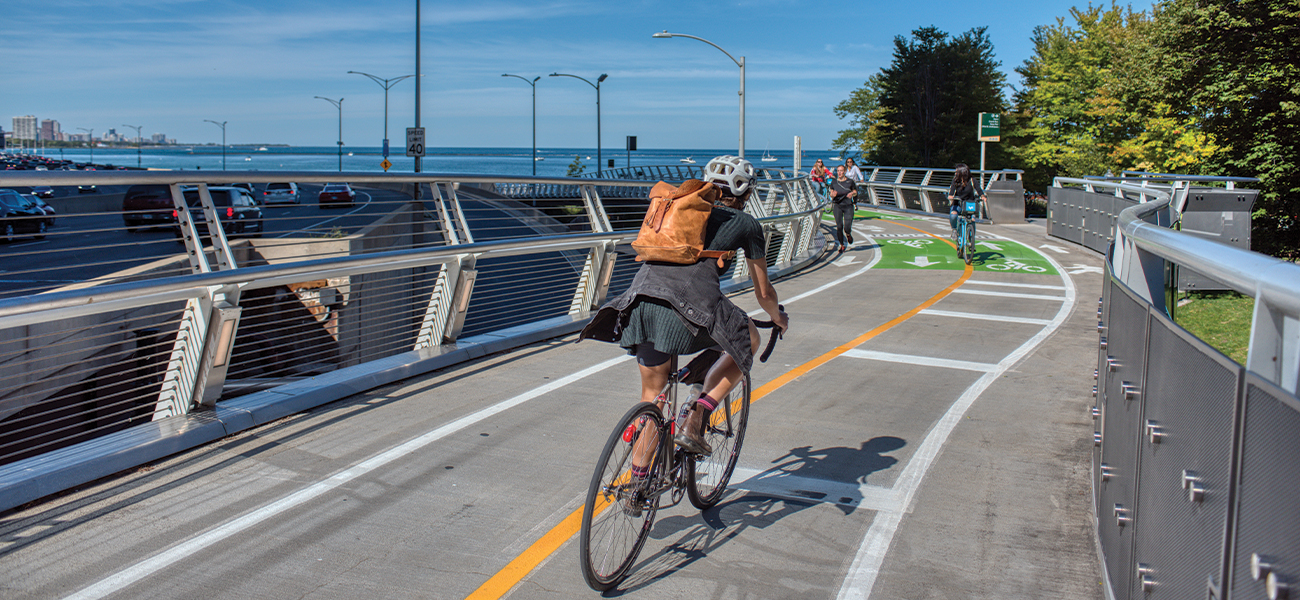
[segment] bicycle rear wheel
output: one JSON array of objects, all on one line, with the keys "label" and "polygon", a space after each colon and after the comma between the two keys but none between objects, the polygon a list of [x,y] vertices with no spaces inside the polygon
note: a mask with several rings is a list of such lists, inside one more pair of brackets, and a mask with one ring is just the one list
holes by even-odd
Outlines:
[{"label": "bicycle rear wheel", "polygon": [[975,254],[975,225],[973,221],[970,221],[966,229],[965,243],[966,243],[965,258],[965,262],[968,266],[972,263],[974,252]]},{"label": "bicycle rear wheel", "polygon": [[653,403],[638,403],[626,413],[610,436],[601,454],[587,492],[580,530],[580,557],[583,574],[590,588],[602,592],[613,588],[624,578],[638,555],[652,527],[658,504],[658,496],[646,494],[654,481],[655,473],[643,480],[634,479],[631,474],[633,448],[639,443],[653,442],[649,464],[654,467],[660,460],[659,453],[663,447],[663,439],[653,440],[653,431],[667,436],[661,411]]},{"label": "bicycle rear wheel", "polygon": [[687,457],[687,490],[690,501],[697,508],[703,510],[716,505],[724,493],[739,456],[744,438],[750,406],[750,376],[746,374],[714,411],[704,435],[705,440],[713,450],[712,455]]}]

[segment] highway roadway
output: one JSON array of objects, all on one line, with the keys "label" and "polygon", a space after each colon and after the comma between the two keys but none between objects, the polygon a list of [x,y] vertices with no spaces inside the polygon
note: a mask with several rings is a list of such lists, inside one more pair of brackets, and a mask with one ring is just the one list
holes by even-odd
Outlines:
[{"label": "highway roadway", "polygon": [[[173,259],[166,269],[152,271],[146,276],[155,277],[188,272],[188,264],[183,261],[184,247],[173,227],[142,228],[135,232],[127,232],[120,211],[91,213],[81,212],[60,214],[44,239],[27,238],[0,245],[0,298],[39,293],[98,278],[114,281],[142,278],[136,272],[163,259]],[[406,209],[410,198],[402,193],[378,189],[358,188],[355,205],[348,207],[320,207],[316,200],[320,185],[303,184],[300,204],[263,204],[264,239],[308,239],[354,233],[388,214]],[[486,194],[467,187],[459,193],[472,229],[485,238],[537,235],[501,207],[480,201]],[[96,194],[75,194],[75,188],[56,188],[56,196],[91,200]],[[100,193],[121,194],[126,190],[123,186],[103,186]]]},{"label": "highway roadway", "polygon": [[[770,362],[757,366],[750,429],[732,487],[719,506],[702,513],[685,505],[663,510],[630,578],[612,595],[636,598],[1102,598],[1087,481],[1094,425],[1088,411],[1097,355],[1096,315],[1102,260],[1093,253],[1045,238],[1042,223],[984,227],[975,267],[961,265],[946,242],[946,220],[874,212],[857,224],[858,245],[776,285],[793,325]],[[595,598],[579,571],[574,524],[598,451],[638,390],[635,365],[616,346],[568,337],[499,354],[354,396],[0,515],[0,596],[7,598]],[[751,294],[736,301],[755,310]]]}]

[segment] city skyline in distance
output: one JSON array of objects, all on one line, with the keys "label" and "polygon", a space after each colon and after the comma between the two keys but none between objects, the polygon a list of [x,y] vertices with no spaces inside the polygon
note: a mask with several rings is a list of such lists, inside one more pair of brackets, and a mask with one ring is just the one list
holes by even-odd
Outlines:
[{"label": "city skyline in distance", "polygon": [[[589,85],[550,73],[570,73],[592,80],[608,73],[600,88],[602,145],[611,151],[622,147],[626,135],[636,135],[642,147],[735,147],[738,127],[738,68],[719,50],[691,39],[655,39],[650,36],[661,29],[705,38],[746,61],[746,153],[789,148],[797,134],[806,148],[824,149],[846,124],[834,115],[833,107],[891,61],[894,37],[931,24],[951,34],[986,25],[997,57],[1013,85],[1020,79],[1011,71],[1032,54],[1032,29],[1068,15],[1072,2],[972,2],[924,1],[913,4],[830,11],[819,5],[761,1],[720,4],[637,2],[616,6],[593,2],[492,2],[474,7],[425,0],[422,9],[421,119],[431,147],[525,147],[531,144],[532,116],[529,86],[500,74],[537,77],[537,145],[548,147],[596,146],[596,93]],[[220,3],[119,0],[90,4],[61,0],[38,3],[21,0],[6,7],[11,19],[40,35],[11,49],[7,92],[0,99],[0,116],[56,117],[65,132],[95,128],[96,134],[130,123],[188,144],[220,143],[222,130],[204,120],[227,121],[227,143],[327,146],[337,142],[339,110],[314,96],[343,98],[343,142],[350,146],[378,146],[383,138],[384,89],[350,70],[391,78],[414,73],[414,3],[363,7],[344,2]],[[395,84],[389,94],[388,136],[397,153],[414,114],[414,78]]]}]

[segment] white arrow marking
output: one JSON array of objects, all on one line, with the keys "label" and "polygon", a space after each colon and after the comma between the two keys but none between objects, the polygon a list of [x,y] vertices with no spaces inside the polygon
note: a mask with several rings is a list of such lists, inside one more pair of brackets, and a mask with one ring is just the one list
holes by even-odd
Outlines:
[{"label": "white arrow marking", "polygon": [[980,241],[982,242],[977,242],[977,245],[982,245],[986,247],[991,249],[996,252],[1000,252],[1003,250],[997,244],[986,242]]},{"label": "white arrow marking", "polygon": [[849,266],[856,262],[856,257],[849,255],[845,255],[840,258],[830,263],[835,266],[840,267]]},{"label": "white arrow marking", "polygon": [[926,256],[919,256],[911,261],[904,261],[908,264],[912,264],[919,267],[923,268],[929,266],[933,264],[940,264],[937,262],[933,262]]},{"label": "white arrow marking", "polygon": [[1043,244],[1038,247],[1043,248],[1059,254],[1067,254],[1070,252],[1065,248],[1050,244]]},{"label": "white arrow marking", "polygon": [[1071,267],[1067,267],[1067,273],[1071,275],[1090,273],[1102,273],[1101,267],[1090,266],[1077,263]]}]

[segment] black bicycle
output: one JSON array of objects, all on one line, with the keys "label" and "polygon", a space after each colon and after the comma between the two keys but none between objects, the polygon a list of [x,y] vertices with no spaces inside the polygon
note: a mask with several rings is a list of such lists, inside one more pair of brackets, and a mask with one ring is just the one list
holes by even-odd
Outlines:
[{"label": "black bicycle", "polygon": [[[650,533],[658,509],[678,505],[685,496],[700,511],[712,507],[722,498],[739,456],[750,411],[751,378],[747,372],[712,413],[703,436],[713,452],[707,456],[688,453],[673,444],[673,437],[684,418],[668,419],[664,415],[679,415],[679,388],[689,388],[689,392],[680,392],[687,401],[699,397],[705,374],[721,353],[711,349],[696,356],[685,368],[677,369],[677,356],[671,358],[671,376],[655,402],[638,402],[620,420],[602,450],[586,496],[580,535],[580,551],[583,574],[589,586],[598,591],[609,591],[626,577]],[[632,454],[650,457],[648,474],[636,476],[632,473]],[[766,362],[781,332],[773,332],[759,361]],[[754,321],[759,328],[775,327],[770,321]]]}]

